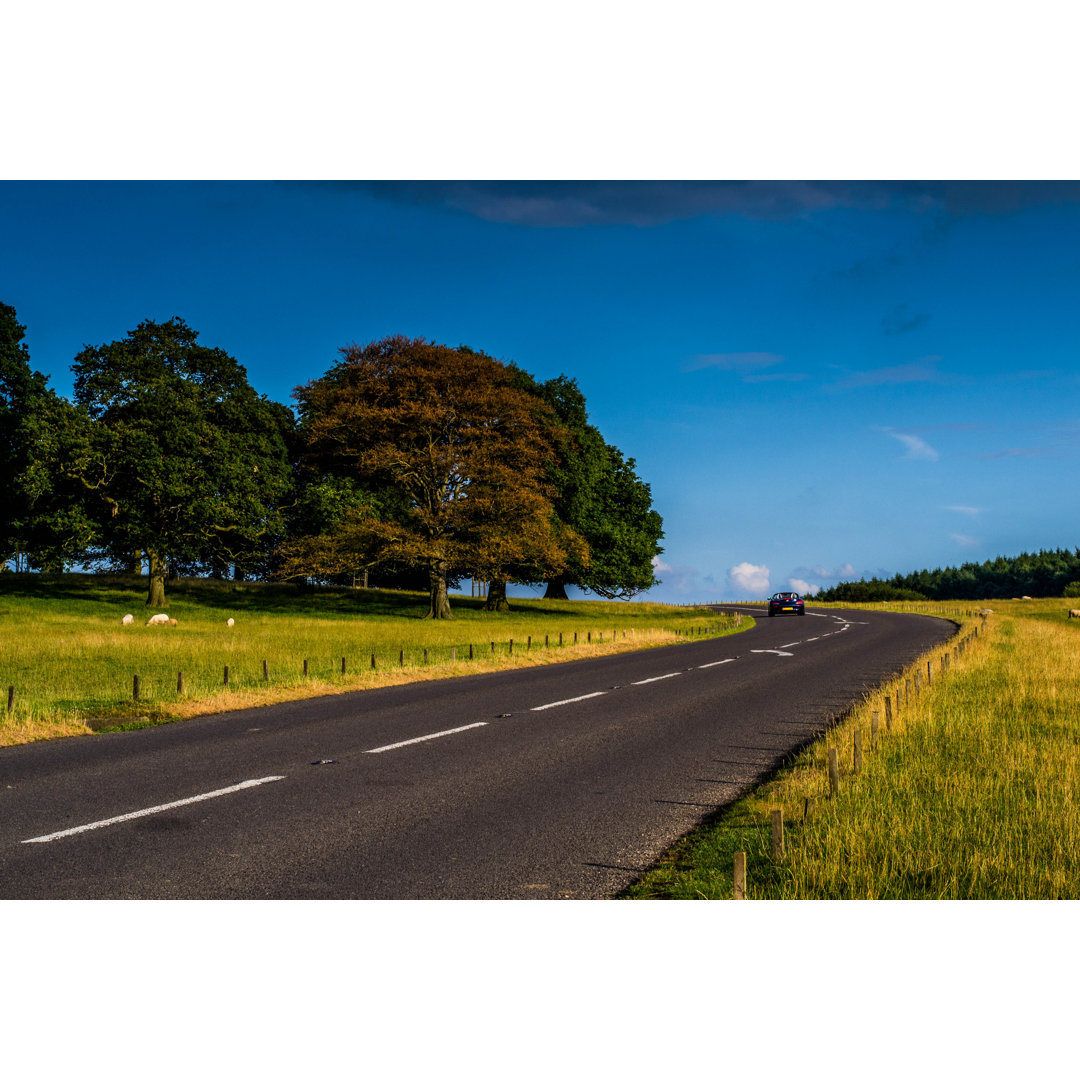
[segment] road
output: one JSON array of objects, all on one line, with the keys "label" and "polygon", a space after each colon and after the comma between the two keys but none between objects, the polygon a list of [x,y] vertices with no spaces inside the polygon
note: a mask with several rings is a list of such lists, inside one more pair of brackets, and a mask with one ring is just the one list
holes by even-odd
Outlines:
[{"label": "road", "polygon": [[815,736],[861,695],[954,633],[954,624],[927,617],[851,611],[769,619],[736,636],[590,660],[353,693],[221,714],[140,731],[76,738],[0,749],[0,898],[282,899],[333,898],[603,898],[632,882],[683,833],[764,779],[784,755]]}]

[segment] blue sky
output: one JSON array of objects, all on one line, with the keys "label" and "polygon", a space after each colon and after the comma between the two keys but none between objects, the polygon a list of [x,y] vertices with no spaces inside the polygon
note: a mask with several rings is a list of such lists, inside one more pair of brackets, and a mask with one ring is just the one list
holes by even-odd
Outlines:
[{"label": "blue sky", "polygon": [[660,585],[648,598],[680,602],[753,597],[781,588],[824,587],[840,579],[900,572],[1080,543],[1080,489],[1075,482],[1080,429],[1080,185],[1024,183],[481,183],[67,182],[0,182],[0,295],[26,326],[32,362],[61,394],[71,391],[70,362],[82,346],[118,339],[142,320],[182,316],[209,343],[237,356],[258,391],[286,403],[295,385],[324,373],[343,345],[398,333],[481,349],[546,379],[564,372],[577,379],[603,436],[635,459],[666,525]]}]

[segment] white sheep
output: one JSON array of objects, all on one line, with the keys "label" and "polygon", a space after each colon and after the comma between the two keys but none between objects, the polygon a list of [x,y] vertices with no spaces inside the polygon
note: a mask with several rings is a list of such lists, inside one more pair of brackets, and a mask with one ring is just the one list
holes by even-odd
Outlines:
[{"label": "white sheep", "polygon": [[159,613],[151,617],[146,624],[147,626],[160,625],[165,625],[174,626],[178,625],[177,620],[163,613]]},{"label": "white sheep", "polygon": [[122,619],[122,625],[126,625],[125,626],[133,624],[134,620],[134,616],[131,614],[126,614]]},{"label": "white sheep", "polygon": [[229,627],[234,627],[235,623],[234,619],[230,617],[225,624]]}]

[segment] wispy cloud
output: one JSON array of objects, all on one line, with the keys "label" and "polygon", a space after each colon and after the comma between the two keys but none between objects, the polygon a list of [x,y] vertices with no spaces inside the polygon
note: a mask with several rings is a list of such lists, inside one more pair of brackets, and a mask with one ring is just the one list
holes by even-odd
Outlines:
[{"label": "wispy cloud", "polygon": [[652,562],[655,572],[665,587],[681,595],[689,595],[697,592],[701,581],[701,573],[697,568],[674,566],[663,561],[658,556],[654,556]]},{"label": "wispy cloud", "polygon": [[906,302],[894,308],[883,317],[882,322],[883,332],[888,336],[897,336],[912,332],[925,325],[931,317],[928,313],[920,312],[914,312]]},{"label": "wispy cloud", "polygon": [[287,182],[288,186],[312,186],[406,203],[435,205],[490,221],[533,227],[580,227],[614,225],[654,226],[703,216],[732,215],[768,220],[781,220],[836,208],[879,210],[898,205],[926,217],[952,219],[972,215],[1015,213],[1031,207],[1055,203],[1080,202],[1080,181],[719,181],[323,181]]},{"label": "wispy cloud", "polygon": [[987,461],[1009,458],[1057,457],[1062,456],[1061,451],[1057,448],[1045,446],[1038,446],[1034,447],[1017,447],[988,452],[979,455],[979,459]]},{"label": "wispy cloud", "polygon": [[941,356],[928,355],[907,364],[856,372],[834,384],[835,389],[844,389],[873,386],[919,383],[944,383],[949,380],[937,368]]},{"label": "wispy cloud", "polygon": [[774,367],[784,362],[785,356],[768,352],[740,352],[730,353],[698,354],[691,359],[685,367],[684,371],[696,371],[711,368],[747,376],[768,368]]},{"label": "wispy cloud", "polygon": [[949,511],[963,514],[973,519],[978,518],[982,512],[980,508],[963,505],[944,506],[942,509]]},{"label": "wispy cloud", "polygon": [[940,457],[939,452],[918,436],[910,433],[897,431],[885,427],[884,433],[900,442],[905,446],[907,451],[904,455],[904,460],[938,461]]}]

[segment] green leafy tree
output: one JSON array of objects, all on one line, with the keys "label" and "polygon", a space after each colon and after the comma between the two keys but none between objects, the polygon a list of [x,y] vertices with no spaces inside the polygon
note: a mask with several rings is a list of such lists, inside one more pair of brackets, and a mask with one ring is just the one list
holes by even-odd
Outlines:
[{"label": "green leafy tree", "polygon": [[286,410],[252,390],[243,366],[221,349],[200,345],[197,333],[178,317],[161,324],[146,320],[120,341],[84,349],[74,360],[75,402],[92,422],[86,453],[75,458],[68,469],[80,480],[99,526],[101,549],[114,559],[130,558],[134,552],[145,552],[149,566],[148,606],[165,607],[165,582],[169,565],[214,560],[227,564],[243,562],[264,538],[282,536],[282,503],[287,499],[292,480],[285,440]]},{"label": "green leafy tree", "polygon": [[0,568],[13,559],[18,569],[61,570],[93,544],[96,532],[81,502],[82,484],[73,483],[61,467],[84,449],[88,427],[87,419],[47,386],[47,377],[31,368],[28,347],[24,344],[25,327],[17,321],[15,308],[0,303],[0,488],[4,493],[5,512],[0,517]]},{"label": "green leafy tree", "polygon": [[370,492],[394,490],[402,501],[392,510],[369,506],[350,509],[345,522],[324,536],[310,537],[290,545],[287,573],[294,575],[363,564],[422,568],[429,579],[429,618],[451,618],[447,582],[462,575],[504,577],[506,567],[529,564],[560,570],[567,557],[550,501],[545,469],[553,453],[542,427],[543,402],[512,385],[512,372],[492,358],[463,346],[455,348],[398,335],[368,345],[343,347],[340,361],[321,378],[296,389],[302,427],[308,438],[307,464],[318,474],[353,477]]},{"label": "green leafy tree", "polygon": [[522,371],[518,383],[537,395],[551,407],[558,424],[549,427],[556,454],[548,473],[555,491],[554,508],[564,527],[583,539],[587,547],[558,574],[547,579],[546,599],[567,599],[566,587],[573,585],[608,599],[628,599],[658,583],[654,572],[655,560],[662,552],[663,525],[661,516],[652,507],[651,488],[636,475],[636,462],[605,441],[597,428],[589,423],[584,396],[574,379],[563,375],[541,384]]}]

